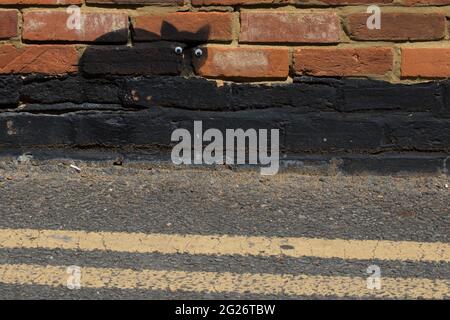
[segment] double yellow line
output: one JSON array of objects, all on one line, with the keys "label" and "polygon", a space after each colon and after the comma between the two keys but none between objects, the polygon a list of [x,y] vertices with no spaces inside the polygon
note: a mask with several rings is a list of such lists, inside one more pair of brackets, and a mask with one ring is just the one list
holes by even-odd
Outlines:
[{"label": "double yellow line", "polygon": [[[301,238],[228,236],[222,235],[179,235],[112,232],[96,232],[22,229],[0,229],[0,248],[20,248],[112,251],[116,252],[209,255],[275,256],[333,258],[356,260],[386,260],[439,262],[450,263],[450,245],[445,243],[432,243],[401,241],[385,241]],[[360,297],[371,296],[391,298],[425,298],[440,299],[450,297],[450,281],[415,278],[390,278],[382,277],[382,290],[373,291],[367,288],[367,277],[353,277],[268,274],[169,271],[165,270],[143,270],[139,271],[111,268],[82,268],[81,286],[85,288],[111,288],[223,293],[245,293],[266,295]],[[0,265],[0,282],[8,284],[24,284],[54,286],[66,286],[68,277],[67,268],[62,266],[16,265]]]},{"label": "double yellow line", "polygon": [[350,259],[363,260],[400,260],[442,262],[450,262],[450,244],[444,243],[430,243],[402,241],[346,240],[338,239],[332,240],[326,239],[282,237],[254,237],[219,235],[199,235],[155,234],[112,232],[96,232],[22,229],[0,229],[0,248],[33,248],[81,250],[85,251],[102,250],[136,253],[157,253],[168,254],[181,253],[199,255],[217,255],[274,256],[283,255],[291,257],[309,257]]},{"label": "double yellow line", "polygon": [[[172,292],[189,292],[232,293],[261,295],[356,297],[368,297],[372,296],[390,298],[410,298],[439,299],[448,298],[450,281],[409,278],[382,278],[382,285],[381,290],[374,291],[367,288],[366,279],[361,277],[318,276],[300,275],[254,274],[247,273],[243,274],[232,273],[171,271],[161,270],[148,270],[136,271],[128,269],[102,268],[81,268],[81,288],[109,289],[114,288],[122,289],[155,290],[162,290]],[[54,287],[66,286],[69,279],[66,267],[58,266],[18,265],[0,265],[0,282],[10,284],[44,285]]]}]

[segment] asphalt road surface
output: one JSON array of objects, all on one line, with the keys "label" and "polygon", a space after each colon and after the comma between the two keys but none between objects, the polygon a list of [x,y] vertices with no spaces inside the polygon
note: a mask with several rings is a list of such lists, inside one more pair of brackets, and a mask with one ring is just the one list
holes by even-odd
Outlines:
[{"label": "asphalt road surface", "polygon": [[75,163],[81,170],[71,167],[72,162],[20,163],[4,160],[0,164],[0,299],[197,299],[234,298],[313,299],[317,298],[336,299],[384,298],[391,299],[450,299],[450,193],[448,176],[380,176],[306,175],[293,171],[285,172],[273,177],[261,177],[257,171],[231,170],[227,168],[203,169],[179,169],[149,164],[122,165]]}]

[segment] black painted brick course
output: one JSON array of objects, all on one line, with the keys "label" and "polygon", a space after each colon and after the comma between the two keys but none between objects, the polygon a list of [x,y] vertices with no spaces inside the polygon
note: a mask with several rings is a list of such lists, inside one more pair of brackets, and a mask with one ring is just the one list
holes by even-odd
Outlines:
[{"label": "black painted brick course", "polygon": [[204,130],[211,128],[225,129],[230,128],[281,129],[281,149],[291,153],[326,154],[330,153],[371,154],[382,152],[450,152],[450,81],[445,81],[408,85],[361,79],[296,78],[293,83],[266,84],[226,83],[219,85],[215,82],[199,78],[190,78],[163,76],[153,77],[123,77],[111,75],[85,78],[81,75],[60,77],[32,76],[23,78],[12,75],[0,76],[0,148],[34,147],[38,146],[83,148],[92,147],[116,148],[121,147],[137,147],[150,148],[174,145],[170,141],[171,133],[177,128],[191,128],[194,120],[203,120]]}]

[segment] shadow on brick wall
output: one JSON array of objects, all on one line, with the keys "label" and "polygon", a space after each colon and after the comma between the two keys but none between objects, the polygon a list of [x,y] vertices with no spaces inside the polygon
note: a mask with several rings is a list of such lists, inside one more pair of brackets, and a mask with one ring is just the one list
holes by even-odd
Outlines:
[{"label": "shadow on brick wall", "polygon": [[[180,75],[187,76],[195,74],[195,70],[203,64],[208,54],[207,49],[204,45],[208,40],[210,32],[210,26],[204,26],[194,33],[177,30],[171,23],[163,22],[159,35],[142,29],[131,29],[131,42],[127,45],[101,45],[95,44],[88,47],[84,52],[79,63],[80,72],[85,76],[92,77],[111,75]],[[123,34],[124,30],[119,30],[106,34],[95,40],[99,43],[114,43],[117,39],[119,34]]]}]

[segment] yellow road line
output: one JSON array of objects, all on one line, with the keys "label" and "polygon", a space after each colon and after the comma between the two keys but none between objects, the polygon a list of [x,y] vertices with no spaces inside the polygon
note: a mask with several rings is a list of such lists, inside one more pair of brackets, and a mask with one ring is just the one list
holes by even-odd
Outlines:
[{"label": "yellow road line", "polygon": [[335,258],[365,260],[379,259],[384,260],[400,260],[442,262],[450,262],[450,244],[435,242],[431,243],[406,241],[347,240],[337,239],[333,240],[312,238],[254,237],[219,235],[179,235],[112,232],[98,232],[47,230],[17,229],[0,229],[0,248],[33,248],[81,250],[87,251],[100,250],[136,253],[153,253],[172,254],[176,253],[214,255],[273,256],[283,255],[291,257],[304,257]]},{"label": "yellow road line", "polygon": [[[443,299],[450,297],[449,291],[450,281],[413,278],[381,278],[381,290],[367,290],[366,279],[357,277],[260,274],[248,274],[205,272],[193,272],[158,270],[146,270],[136,271],[128,269],[98,268],[81,268],[80,287],[87,288],[161,290],[172,292],[228,293],[293,296],[323,296],[346,297],[363,297]],[[5,284],[26,285],[41,285],[53,287],[61,287],[73,282],[67,271],[67,267],[60,266],[20,265],[7,265],[0,265],[0,282]]]}]

